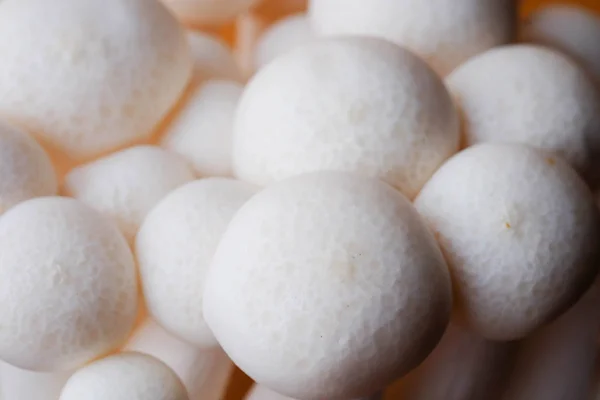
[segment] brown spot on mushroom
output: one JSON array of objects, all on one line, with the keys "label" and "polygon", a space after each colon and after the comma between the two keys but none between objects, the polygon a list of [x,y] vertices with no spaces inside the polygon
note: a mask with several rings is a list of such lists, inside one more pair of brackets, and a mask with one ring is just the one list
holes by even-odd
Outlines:
[{"label": "brown spot on mushroom", "polygon": [[505,222],[505,226],[507,229],[511,229],[512,227],[512,226],[509,222]]},{"label": "brown spot on mushroom", "polygon": [[556,164],[556,162],[555,158],[551,157],[547,157],[546,160],[547,164],[552,166]]}]

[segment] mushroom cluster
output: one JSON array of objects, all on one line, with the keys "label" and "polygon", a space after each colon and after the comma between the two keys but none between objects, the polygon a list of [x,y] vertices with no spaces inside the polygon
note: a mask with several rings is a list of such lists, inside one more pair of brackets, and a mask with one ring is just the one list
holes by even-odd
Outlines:
[{"label": "mushroom cluster", "polygon": [[[600,162],[600,10],[572,5],[546,5],[524,14],[524,1],[503,0],[0,0],[0,400],[600,400]],[[241,371],[255,383],[239,381]]]}]

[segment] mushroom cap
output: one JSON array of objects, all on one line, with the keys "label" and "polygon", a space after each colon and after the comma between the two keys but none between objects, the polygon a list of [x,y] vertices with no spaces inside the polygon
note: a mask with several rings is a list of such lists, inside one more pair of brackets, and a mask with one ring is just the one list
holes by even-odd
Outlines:
[{"label": "mushroom cap", "polygon": [[188,395],[184,386],[173,370],[161,361],[149,355],[133,352],[126,352],[107,357],[94,362],[75,372],[67,382],[60,396],[60,400],[167,400],[189,400]]},{"label": "mushroom cap", "polygon": [[292,50],[274,60],[259,71],[247,85],[239,104],[234,123],[233,171],[240,179],[260,185],[264,185],[303,173],[325,170],[355,172],[382,179],[399,189],[411,199],[438,167],[459,148],[459,117],[451,98],[440,78],[417,56],[385,40],[362,37],[345,37],[318,40]]},{"label": "mushroom cap", "polygon": [[213,256],[220,240],[234,214],[258,190],[252,185],[231,179],[217,178],[208,178],[189,183],[175,190],[168,195],[149,213],[141,227],[136,239],[135,251],[139,266],[142,286],[148,310],[155,320],[174,335],[199,347],[214,347],[218,344],[203,317],[203,297],[206,277]]},{"label": "mushroom cap", "polygon": [[65,178],[64,188],[69,195],[78,199],[115,221],[125,236],[129,241],[133,240],[146,214],[165,196],[171,191],[184,184],[195,179],[194,173],[184,159],[175,154],[156,146],[142,145],[125,149],[71,170]]},{"label": "mushroom cap", "polygon": [[508,341],[522,338],[561,314],[579,298],[591,283],[600,265],[600,216],[591,192],[571,167],[559,157],[535,148],[520,144],[493,144],[487,143],[471,147],[454,156],[439,169],[425,186],[414,202],[417,209],[435,232],[450,267],[460,315],[473,330],[488,339]]},{"label": "mushroom cap", "polygon": [[511,42],[516,33],[517,21],[517,0],[426,0],[309,0],[309,16],[316,33],[327,36],[348,35],[374,36],[387,39],[413,51],[424,59],[443,77],[469,58],[490,48]]},{"label": "mushroom cap", "polygon": [[136,0],[57,0],[49,2],[45,0],[7,0],[2,2],[0,17],[0,53],[4,56],[0,67],[0,85],[2,92],[0,99],[0,116],[18,124],[74,159],[86,159],[123,146],[148,136],[175,103],[184,90],[191,73],[191,60],[184,33],[174,17],[158,1]]},{"label": "mushroom cap", "polygon": [[205,287],[204,317],[220,344],[233,361],[254,380],[286,396],[302,399],[345,399],[370,395],[417,366],[435,346],[446,328],[451,307],[451,288],[447,267],[433,236],[408,200],[399,192],[379,180],[341,172],[317,172],[295,177],[269,187],[251,198],[235,215],[222,238],[212,262]]},{"label": "mushroom cap", "polygon": [[565,158],[587,179],[592,181],[595,168],[600,170],[600,91],[590,76],[574,61],[561,53],[545,47],[533,45],[513,45],[494,49],[473,58],[454,71],[445,81],[462,111],[464,133],[467,145],[485,142],[515,142],[527,144],[556,152]]},{"label": "mushroom cap", "polygon": [[18,203],[35,197],[55,195],[58,189],[57,178],[54,168],[48,155],[38,143],[24,131],[0,121],[0,214]]},{"label": "mushroom cap", "polygon": [[201,176],[232,176],[232,143],[234,115],[243,89],[242,85],[234,81],[211,80],[200,85],[192,92],[188,101],[167,129],[161,143],[163,147],[179,154],[187,160],[193,167],[196,173]]},{"label": "mushroom cap", "polygon": [[71,370],[120,347],[133,329],[138,307],[137,274],[132,253],[117,227],[77,200],[60,197],[42,197],[23,202],[7,211],[0,219],[0,302],[2,309],[0,324],[5,328],[0,331],[0,358],[20,368],[41,371]]},{"label": "mushroom cap", "polygon": [[258,70],[282,54],[300,45],[307,43],[314,38],[313,31],[311,27],[306,13],[297,13],[286,17],[274,23],[266,29],[259,38],[254,51],[254,69]]},{"label": "mushroom cap", "polygon": [[600,42],[600,16],[587,9],[571,5],[548,5],[532,13],[522,28],[522,40],[542,44],[556,48],[575,58],[600,82],[600,50],[598,46]]}]

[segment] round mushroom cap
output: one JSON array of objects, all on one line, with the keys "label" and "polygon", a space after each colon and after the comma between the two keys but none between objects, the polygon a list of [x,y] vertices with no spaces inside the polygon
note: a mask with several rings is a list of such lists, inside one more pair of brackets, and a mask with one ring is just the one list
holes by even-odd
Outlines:
[{"label": "round mushroom cap", "polygon": [[138,0],[4,0],[0,14],[0,51],[4,60],[0,64],[0,116],[14,122],[74,159],[87,159],[147,137],[173,106],[182,93],[191,74],[191,60],[184,33],[174,17],[158,1]]},{"label": "round mushroom cap", "polygon": [[260,185],[264,185],[304,173],[326,170],[353,172],[382,179],[412,198],[440,165],[459,149],[459,116],[449,94],[440,78],[417,56],[385,40],[365,37],[345,37],[318,40],[289,51],[261,69],[247,85],[239,103],[234,123],[233,162],[234,172],[239,179]]},{"label": "round mushroom cap", "polygon": [[132,241],[147,213],[165,196],[171,191],[184,184],[195,179],[194,174],[189,165],[181,158],[175,154],[156,146],[142,145],[129,148],[75,168],[65,178],[64,189],[69,195],[78,199],[115,221],[127,239]]},{"label": "round mushroom cap", "polygon": [[202,313],[205,282],[211,261],[221,238],[234,214],[257,190],[253,185],[231,179],[217,178],[210,178],[191,182],[175,190],[168,195],[149,213],[141,227],[136,239],[135,251],[139,266],[142,286],[148,310],[155,320],[174,335],[199,347],[214,347],[219,345],[206,324]]},{"label": "round mushroom cap", "polygon": [[232,176],[232,143],[234,116],[243,88],[241,84],[232,81],[210,80],[200,85],[192,92],[188,101],[167,129],[161,143],[162,146],[184,157],[193,167],[196,173],[201,176]]},{"label": "round mushroom cap", "polygon": [[522,40],[542,44],[556,48],[575,58],[583,66],[600,82],[600,49],[598,45],[600,41],[600,16],[584,8],[570,5],[549,5],[534,12],[528,19],[522,28]]},{"label": "round mushroom cap", "polygon": [[199,26],[212,27],[222,25],[233,20],[239,15],[248,10],[263,0],[161,0],[181,21],[187,25],[199,27]]},{"label": "round mushroom cap", "polygon": [[20,368],[41,371],[71,370],[78,367],[121,346],[131,332],[137,315],[138,298],[136,268],[129,246],[117,227],[77,200],[60,197],[43,197],[23,202],[7,211],[0,219],[0,303],[3,309],[0,318],[0,358]]},{"label": "round mushroom cap", "polygon": [[39,144],[24,131],[0,121],[0,214],[16,204],[35,197],[55,195],[58,189],[57,178],[54,168],[48,155]]},{"label": "round mushroom cap", "polygon": [[559,157],[535,148],[520,144],[488,144],[472,146],[453,157],[437,171],[415,200],[415,206],[436,233],[452,274],[459,313],[471,329],[488,339],[506,341],[520,339],[557,317],[576,301],[591,283],[600,265],[600,216],[591,192],[571,167]]},{"label": "round mushroom cap", "polygon": [[132,352],[124,352],[96,361],[84,367],[73,374],[64,387],[59,400],[189,400],[188,394],[181,381],[173,371],[161,361],[149,355]]},{"label": "round mushroom cap", "polygon": [[307,43],[315,38],[306,13],[298,13],[286,17],[269,26],[259,38],[254,53],[254,69],[258,70],[282,54],[294,48]]},{"label": "round mushroom cap", "polygon": [[346,35],[355,35],[379,37],[387,39],[413,51],[424,59],[443,77],[469,58],[490,48],[511,42],[516,35],[517,21],[517,0],[511,0],[369,0],[309,0],[309,14],[312,25],[317,34],[329,36]]},{"label": "round mushroom cap", "polygon": [[222,238],[212,262],[205,285],[204,317],[219,343],[234,362],[254,380],[286,396],[301,399],[344,399],[367,396],[387,385],[418,365],[436,345],[448,323],[451,306],[451,288],[448,270],[435,239],[409,201],[399,192],[379,180],[341,172],[319,172],[301,175],[271,186],[255,195],[236,213]]},{"label": "round mushroom cap", "polygon": [[514,142],[527,144],[555,152],[561,155],[590,182],[596,180],[594,171],[600,168],[600,91],[593,81],[577,63],[561,53],[541,46],[531,45],[512,45],[491,50],[471,59],[452,73],[446,81],[462,112],[464,134],[467,145],[485,142]]}]

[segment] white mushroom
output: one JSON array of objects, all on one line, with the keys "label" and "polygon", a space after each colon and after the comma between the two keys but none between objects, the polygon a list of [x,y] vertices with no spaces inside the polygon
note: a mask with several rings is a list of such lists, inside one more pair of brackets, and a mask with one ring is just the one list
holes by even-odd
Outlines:
[{"label": "white mushroom", "polygon": [[587,9],[571,5],[549,5],[534,12],[523,26],[522,39],[530,42],[542,44],[556,48],[573,57],[600,81],[600,44],[600,16]]},{"label": "white mushroom", "polygon": [[530,45],[514,45],[494,49],[473,58],[454,71],[446,80],[462,111],[463,126],[466,144],[471,145],[482,142],[515,142],[527,144],[555,152],[561,155],[590,182],[596,170],[600,170],[600,91],[583,69],[567,56],[545,47]]},{"label": "white mushroom", "polygon": [[137,280],[134,260],[126,241],[117,228],[93,210],[76,200],[58,197],[43,197],[23,202],[4,213],[0,219],[0,301],[2,308],[0,318],[0,359],[22,368],[40,371],[71,370],[120,347],[132,331],[137,312]]},{"label": "white mushroom", "polygon": [[201,176],[232,176],[232,147],[233,125],[234,116],[243,88],[241,84],[231,81],[210,80],[200,85],[192,92],[188,101],[183,107],[167,129],[161,145],[166,148],[181,155],[193,166],[196,173]]},{"label": "white mushroom", "polygon": [[63,389],[59,400],[178,400],[189,400],[186,390],[181,381],[170,367],[161,361],[149,355],[132,352],[127,352],[110,356],[92,363],[75,372],[69,379]]},{"label": "white mushroom", "polygon": [[267,64],[280,55],[294,48],[307,43],[312,40],[314,36],[305,12],[288,16],[276,22],[267,28],[259,38],[254,51],[254,55],[253,59],[255,72]]},{"label": "white mushroom", "polygon": [[264,185],[303,173],[324,170],[355,172],[382,179],[403,191],[409,198],[415,195],[438,167],[459,148],[459,119],[449,94],[440,78],[418,57],[387,41],[371,38],[348,37],[319,40],[287,52],[260,70],[247,85],[237,110],[234,129],[233,165],[236,176],[248,182]]},{"label": "white mushroom", "polygon": [[149,136],[181,95],[191,75],[191,61],[183,30],[172,15],[156,0],[8,0],[3,2],[0,14],[0,51],[3,59],[0,65],[0,115],[18,124],[76,160],[92,157]]},{"label": "white mushroom", "polygon": [[442,77],[471,57],[490,48],[510,42],[516,34],[517,21],[516,0],[340,0],[309,0],[309,13],[313,27],[318,34],[327,35],[361,35],[385,38],[413,51],[425,59]]},{"label": "white mushroom", "polygon": [[559,157],[532,147],[518,144],[481,144],[467,149],[453,157],[439,169],[425,186],[415,201],[417,209],[435,231],[450,267],[461,318],[465,320],[473,331],[490,340],[512,340],[522,338],[552,320],[568,308],[583,294],[594,278],[600,265],[600,216],[591,192],[571,167]]},{"label": "white mushroom", "polygon": [[142,145],[129,148],[73,169],[65,178],[65,192],[80,200],[115,221],[127,239],[132,241],[144,218],[154,205],[172,190],[196,178],[191,169],[185,161],[177,155],[168,151],[155,146]]},{"label": "white mushroom", "polygon": [[203,317],[202,311],[205,282],[211,261],[221,237],[234,214],[257,190],[253,185],[230,179],[210,178],[189,183],[175,190],[168,195],[150,212],[142,225],[136,239],[135,250],[140,270],[142,286],[149,312],[157,322],[174,335],[199,347],[214,347],[218,344]]},{"label": "white mushroom", "polygon": [[408,200],[399,192],[379,180],[338,172],[320,172],[299,176],[269,187],[251,198],[235,215],[221,240],[209,271],[204,294],[204,317],[220,344],[233,361],[254,380],[286,396],[301,399],[345,399],[370,395],[414,368],[428,355],[441,337],[448,321],[451,307],[451,291],[448,270],[434,238]]}]

